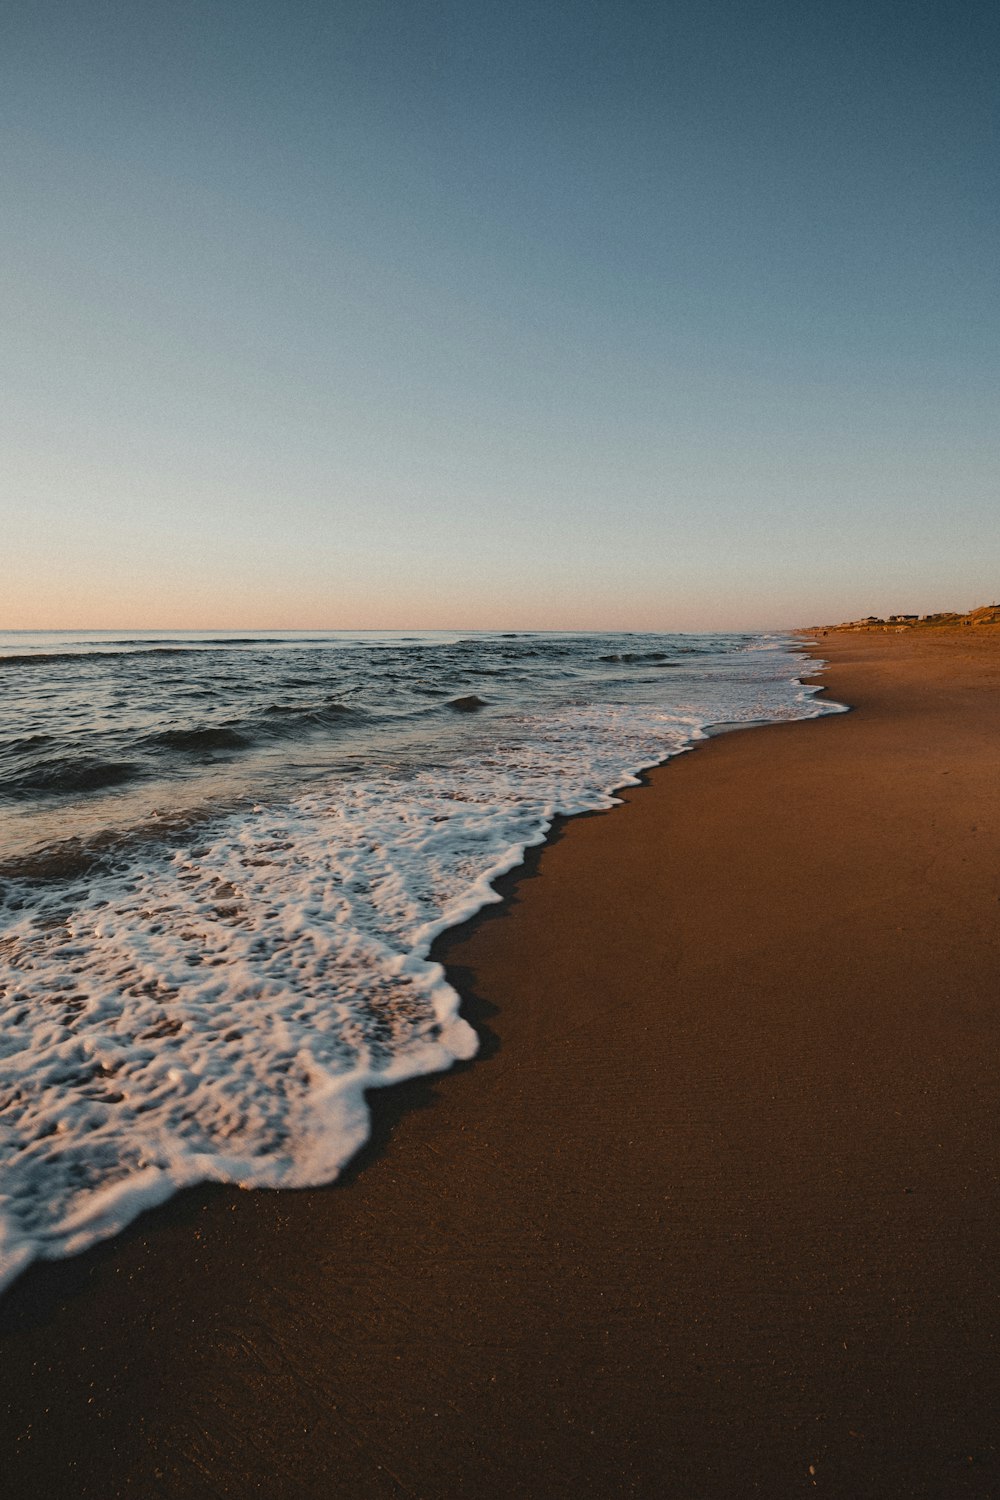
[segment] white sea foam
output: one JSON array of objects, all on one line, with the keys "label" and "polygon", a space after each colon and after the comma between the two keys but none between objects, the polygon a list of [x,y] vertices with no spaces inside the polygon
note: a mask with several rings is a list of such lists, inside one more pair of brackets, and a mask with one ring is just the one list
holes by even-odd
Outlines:
[{"label": "white sea foam", "polygon": [[185,848],[164,851],[90,883],[55,887],[5,912],[0,957],[7,969],[0,1031],[0,1284],[33,1258],[66,1256],[106,1236],[186,1183],[210,1179],[250,1185],[297,1186],[330,1181],[368,1136],[364,1090],[470,1058],[478,1044],[440,967],[427,959],[434,936],[497,898],[490,883],[544,838],[554,815],[612,806],[614,789],[635,781],[638,771],[690,746],[711,723],[810,717],[829,710],[794,680],[802,659],[766,651],[733,658],[731,673],[666,710],[608,705],[560,708],[535,719],[498,719],[496,745],[439,765],[331,781],[286,805],[219,819]]}]

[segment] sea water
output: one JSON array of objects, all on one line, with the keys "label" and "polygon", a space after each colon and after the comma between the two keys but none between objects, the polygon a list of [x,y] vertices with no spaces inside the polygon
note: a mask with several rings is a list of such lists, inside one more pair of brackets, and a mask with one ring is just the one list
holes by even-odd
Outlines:
[{"label": "sea water", "polygon": [[79,1251],[186,1184],[209,1179],[246,1185],[295,1186],[328,1182],[367,1138],[365,1090],[472,1057],[478,1044],[440,967],[427,958],[434,937],[497,897],[490,883],[544,838],[555,815],[609,807],[640,770],[690,747],[714,724],[798,719],[833,710],[798,680],[808,662],[787,638],[726,635],[467,633],[10,633],[0,635],[0,1285],[36,1256],[58,1257]]}]

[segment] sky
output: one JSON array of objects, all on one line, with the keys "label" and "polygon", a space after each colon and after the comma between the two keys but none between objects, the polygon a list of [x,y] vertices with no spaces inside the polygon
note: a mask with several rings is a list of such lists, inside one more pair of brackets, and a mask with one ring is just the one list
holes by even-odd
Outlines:
[{"label": "sky", "polygon": [[33,0],[0,20],[0,318],[0,628],[775,628],[886,612],[970,608],[1000,594],[998,192],[1000,12],[994,3],[768,0],[274,0]]}]

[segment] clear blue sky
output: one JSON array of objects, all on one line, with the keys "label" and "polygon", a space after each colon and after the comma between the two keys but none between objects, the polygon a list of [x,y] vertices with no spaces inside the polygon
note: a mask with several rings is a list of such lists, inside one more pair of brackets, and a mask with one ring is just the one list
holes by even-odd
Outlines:
[{"label": "clear blue sky", "polygon": [[971,607],[1000,590],[998,204],[999,10],[995,4],[863,3],[426,0],[161,0],[34,0],[6,10],[0,31],[3,191],[0,626],[472,626],[676,628],[785,625],[879,610]]}]

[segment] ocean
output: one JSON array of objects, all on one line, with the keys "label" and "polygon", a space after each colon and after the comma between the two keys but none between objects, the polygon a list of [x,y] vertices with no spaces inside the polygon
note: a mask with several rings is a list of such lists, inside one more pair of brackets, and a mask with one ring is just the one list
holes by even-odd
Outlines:
[{"label": "ocean", "polygon": [[0,1233],[0,1286],[35,1258],[75,1254],[183,1186],[205,1179],[271,1187],[330,1182],[368,1136],[366,1090],[473,1057],[478,1042],[430,949],[435,936],[497,898],[491,883],[544,838],[555,816],[608,807],[641,770],[693,746],[712,726],[806,718],[836,710],[798,680],[809,664],[787,637],[719,634],[0,632]]}]

